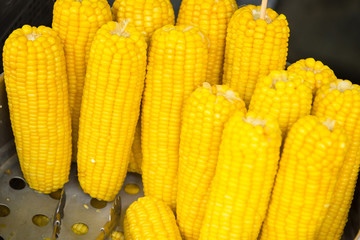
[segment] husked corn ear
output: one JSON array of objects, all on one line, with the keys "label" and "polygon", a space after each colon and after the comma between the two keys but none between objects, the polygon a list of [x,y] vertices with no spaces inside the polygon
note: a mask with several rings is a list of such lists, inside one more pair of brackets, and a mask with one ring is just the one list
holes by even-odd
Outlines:
[{"label": "husked corn ear", "polygon": [[142,173],[141,169],[142,159],[141,140],[141,123],[140,119],[139,119],[136,126],[134,138],[130,154],[128,169],[129,172],[135,172],[140,174]]},{"label": "husked corn ear", "polygon": [[81,111],[78,151],[78,175],[80,184],[85,193],[89,193],[91,197],[107,201],[112,201],[120,190],[126,175],[130,153],[140,109],[140,103],[144,84],[146,65],[146,51],[147,45],[142,34],[129,26],[124,21],[119,23],[115,22],[110,22],[106,24],[97,32],[91,48],[85,85]]},{"label": "husked corn ear", "polygon": [[72,136],[73,156],[72,160],[76,162],[80,112],[81,104],[81,100],[83,93],[84,81],[86,73],[86,66],[89,55],[90,47],[96,32],[101,26],[112,19],[110,6],[106,0],[56,0],[54,6],[52,28],[58,33],[64,44],[69,90],[70,109],[72,124]]},{"label": "husked corn ear", "polygon": [[291,129],[286,139],[279,166],[269,208],[262,230],[261,239],[267,240],[298,239],[318,239],[316,236],[326,215],[326,213],[331,203],[331,196],[336,190],[335,186],[339,171],[343,163],[347,148],[346,135],[341,126],[335,121],[328,119],[328,120],[309,115],[298,120]]},{"label": "husked corn ear", "polygon": [[37,28],[25,25],[12,32],[5,43],[3,51],[4,76],[10,113],[10,118],[21,168],[25,179],[31,188],[44,193],[50,193],[59,189],[68,181],[71,161],[71,136],[70,113],[68,105],[68,94],[65,59],[63,48],[61,40],[53,30],[47,27],[41,26]]},{"label": "husked corn ear", "polygon": [[150,197],[141,197],[136,201],[131,204],[127,210],[124,221],[124,231],[126,240],[134,240],[138,239],[145,240],[170,240],[181,239],[180,233],[176,223],[175,217],[173,213],[169,207],[163,202],[157,199]]},{"label": "husked corn ear", "polygon": [[348,213],[350,208],[359,171],[360,159],[360,86],[347,80],[339,80],[325,85],[318,90],[315,97],[313,105],[312,114],[320,117],[324,117],[334,119],[336,123],[343,126],[349,141],[349,149],[346,155],[343,167],[340,171],[336,186],[336,190],[331,200],[326,217],[319,231],[317,239],[336,240],[340,239],[347,221]]},{"label": "husked corn ear", "polygon": [[196,25],[205,33],[206,33],[209,40],[209,54],[206,79],[210,84],[219,84],[221,81],[222,75],[225,46],[226,30],[231,17],[237,8],[236,0],[205,0],[201,1],[195,0],[182,0],[177,20],[177,25]]},{"label": "husked corn ear", "polygon": [[257,239],[263,220],[265,216],[280,156],[281,132],[278,123],[274,120],[258,117],[256,114],[249,112],[245,117],[242,111],[237,111],[229,120],[225,125],[221,142],[218,162],[215,176],[212,182],[210,196],[207,204],[205,216],[201,230],[200,239]]},{"label": "husked corn ear", "polygon": [[307,82],[308,82],[313,92],[314,95],[316,91],[316,90],[320,88],[322,85],[328,84],[337,80],[337,79],[333,71],[326,65],[325,65],[320,61],[316,61],[316,60],[312,58],[308,58],[306,59],[302,59],[290,65],[287,69],[288,72],[296,73],[297,74],[301,77]]},{"label": "husked corn ear", "polygon": [[180,139],[179,160],[178,186],[176,212],[177,212],[177,220],[180,231],[184,239],[198,239],[200,234],[200,230],[205,212],[211,182],[214,176],[219,153],[219,148],[222,134],[225,122],[232,116],[235,111],[239,111],[246,112],[245,104],[238,96],[238,94],[234,92],[226,85],[217,85],[211,86],[209,83],[205,82],[202,87],[197,88],[186,101],[182,115],[182,123]]},{"label": "husked corn ear", "polygon": [[177,26],[168,25],[156,31],[153,35],[150,45],[146,78],[146,84],[142,106],[142,121],[141,145],[143,153],[143,159],[142,166],[144,190],[145,195],[155,197],[166,202],[174,211],[176,204],[177,180],[181,119],[182,108],[184,101],[188,98],[195,88],[205,81],[206,68],[208,52],[207,44],[207,40],[197,27]]},{"label": "husked corn ear", "polygon": [[297,120],[302,117],[310,114],[312,101],[312,90],[304,80],[294,73],[291,73],[284,70],[278,71],[273,70],[269,75],[260,78],[255,90],[249,107],[249,111],[254,111],[261,115],[268,115],[278,120],[281,129],[284,137],[285,137],[288,131]]},{"label": "husked corn ear", "polygon": [[154,31],[166,25],[171,24],[175,24],[175,17],[173,7],[170,0],[115,0],[112,9],[114,18],[118,21],[122,19],[129,19],[132,25],[133,23],[137,30],[145,34],[146,41],[149,41]]},{"label": "husked corn ear", "polygon": [[260,19],[260,6],[248,5],[237,10],[231,18],[227,31],[225,56],[223,82],[239,92],[241,98],[245,101],[246,105],[250,104],[251,97],[254,91],[258,78],[269,74],[270,70],[281,70],[285,68],[288,49],[289,29],[286,17],[282,14],[279,15],[271,9],[267,9],[265,20]]}]

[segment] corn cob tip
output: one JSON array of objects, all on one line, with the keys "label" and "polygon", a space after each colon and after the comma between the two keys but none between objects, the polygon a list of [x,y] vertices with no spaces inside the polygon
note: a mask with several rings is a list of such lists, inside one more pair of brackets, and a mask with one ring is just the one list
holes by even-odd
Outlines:
[{"label": "corn cob tip", "polygon": [[211,92],[211,84],[208,82],[204,82],[203,85],[203,87],[209,89]]},{"label": "corn cob tip", "polygon": [[114,35],[117,35],[121,37],[130,37],[130,33],[126,31],[125,31],[127,27],[130,22],[130,19],[125,19],[118,22],[115,22],[115,29],[111,30],[110,33]]},{"label": "corn cob tip", "polygon": [[217,96],[224,96],[227,100],[231,102],[235,101],[239,101],[243,102],[243,100],[239,97],[238,93],[237,93],[230,88],[223,85],[214,85],[214,87],[208,82],[204,82],[203,85],[204,88],[208,89],[211,94],[215,94]]},{"label": "corn cob tip", "polygon": [[329,118],[328,119],[322,122],[322,124],[326,126],[329,130],[329,131],[333,131],[335,126],[336,121]]},{"label": "corn cob tip", "polygon": [[268,12],[269,10],[273,11],[272,9],[268,8],[266,10],[265,14],[263,18],[261,16],[261,12],[260,7],[258,7],[253,9],[252,8],[252,13],[254,20],[262,19],[266,21],[266,23],[270,24],[273,21],[270,16],[269,18]]},{"label": "corn cob tip", "polygon": [[348,80],[341,80],[334,83],[331,83],[330,85],[330,89],[332,90],[336,89],[343,93],[344,92],[347,90],[349,90],[353,89],[353,83]]},{"label": "corn cob tip", "polygon": [[251,124],[254,126],[260,126],[265,127],[267,121],[263,119],[255,118],[254,118],[250,116],[246,116],[248,117],[243,117],[243,121]]},{"label": "corn cob tip", "polygon": [[35,40],[42,35],[32,32],[34,33],[31,33],[24,36],[26,36],[28,40],[34,41]]},{"label": "corn cob tip", "polygon": [[326,65],[325,65],[320,61],[316,60],[313,58],[307,58],[305,59],[301,59],[294,63],[290,65],[287,69],[287,71],[296,73],[297,74],[303,78],[307,82],[308,82],[313,91],[313,94],[322,86],[329,83],[336,81],[337,78],[332,70]]}]

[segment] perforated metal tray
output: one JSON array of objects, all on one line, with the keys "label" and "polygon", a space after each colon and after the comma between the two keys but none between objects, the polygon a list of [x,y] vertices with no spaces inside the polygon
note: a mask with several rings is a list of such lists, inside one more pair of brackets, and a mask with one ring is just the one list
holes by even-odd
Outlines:
[{"label": "perforated metal tray", "polygon": [[[21,239],[51,239],[53,228],[54,214],[59,201],[55,194],[45,194],[39,193],[30,188],[23,179],[17,156],[14,150],[14,144],[11,142],[0,148],[0,157],[6,154],[11,155],[5,160],[0,162],[0,239],[8,240]],[[71,166],[70,181],[63,187],[66,194],[66,201],[64,209],[64,215],[58,240],[96,239],[101,233],[101,229],[109,219],[111,206],[112,208],[114,202],[98,202],[82,192],[76,176],[76,163]],[[125,212],[129,205],[138,198],[143,196],[141,175],[133,173],[128,173],[123,186],[119,194],[121,198],[121,216],[116,229],[122,233],[123,229],[122,224]],[[81,223],[86,224],[88,228],[88,232],[83,235],[77,235],[71,230],[74,223]],[[38,215],[45,216],[50,221],[44,226],[41,227],[33,223],[33,218]],[[125,193],[124,188],[128,184],[136,184],[140,190],[137,194],[132,195]]]}]

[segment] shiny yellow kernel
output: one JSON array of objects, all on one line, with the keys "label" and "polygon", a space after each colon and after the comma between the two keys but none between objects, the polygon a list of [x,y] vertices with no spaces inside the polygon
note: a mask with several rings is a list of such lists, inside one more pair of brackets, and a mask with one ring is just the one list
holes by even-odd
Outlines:
[{"label": "shiny yellow kernel", "polygon": [[135,184],[126,184],[124,188],[124,191],[128,194],[134,195],[138,193],[140,190],[139,186]]}]

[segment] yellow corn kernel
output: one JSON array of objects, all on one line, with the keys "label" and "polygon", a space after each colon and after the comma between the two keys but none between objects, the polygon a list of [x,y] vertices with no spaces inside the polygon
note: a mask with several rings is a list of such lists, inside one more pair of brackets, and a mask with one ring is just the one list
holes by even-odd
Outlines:
[{"label": "yellow corn kernel", "polygon": [[359,173],[360,157],[360,86],[347,80],[339,80],[325,85],[318,90],[315,97],[313,105],[312,114],[320,117],[324,117],[334,119],[336,123],[343,126],[347,135],[349,142],[349,149],[345,158],[344,165],[341,170],[336,185],[336,190],[332,198],[325,220],[320,228],[319,233],[316,239],[337,240],[341,238],[347,219],[352,200],[357,179]]},{"label": "yellow corn kernel", "polygon": [[69,100],[72,123],[72,154],[73,152],[72,160],[76,162],[80,111],[84,85],[84,81],[86,73],[86,66],[92,41],[97,30],[104,24],[112,19],[110,6],[106,0],[57,0],[54,5],[52,28],[58,33],[64,44],[69,90]]},{"label": "yellow corn kernel", "polygon": [[72,229],[73,233],[77,234],[78,235],[85,235],[88,231],[89,230],[87,225],[83,223],[76,223],[72,225]]},{"label": "yellow corn kernel", "polygon": [[137,239],[146,240],[170,240],[182,239],[178,228],[176,224],[175,216],[169,207],[163,202],[157,199],[150,197],[141,197],[136,201],[131,204],[127,210],[124,221],[124,231],[126,240],[133,240]]},{"label": "yellow corn kernel", "polygon": [[68,180],[71,161],[71,126],[68,96],[68,87],[66,75],[66,66],[63,45],[57,35],[52,29],[42,26],[37,28],[26,25],[13,31],[6,41],[3,51],[4,75],[10,113],[11,123],[14,135],[17,152],[24,177],[31,188],[44,193],[51,193],[61,188]]},{"label": "yellow corn kernel", "polygon": [[118,21],[121,19],[129,19],[131,24],[134,24],[135,28],[139,31],[145,34],[146,41],[149,41],[154,31],[166,25],[171,24],[175,24],[175,17],[173,7],[170,0],[115,0],[112,9],[114,18]]},{"label": "yellow corn kernel", "polygon": [[290,65],[287,69],[288,73],[289,72],[295,73],[301,77],[307,82],[308,82],[313,92],[313,94],[323,85],[336,81],[337,79],[333,71],[326,65],[325,65],[320,61],[314,61],[316,60],[312,58],[308,58],[306,59],[302,59]]},{"label": "yellow corn kernel", "polygon": [[346,135],[342,127],[332,119],[324,119],[309,115],[298,120],[291,129],[286,139],[279,166],[269,208],[262,230],[261,239],[268,240],[299,239],[318,239],[316,235],[320,228],[330,204],[331,196],[336,190],[335,186],[337,177],[344,160],[347,149]]},{"label": "yellow corn kernel", "polygon": [[197,27],[177,26],[168,25],[156,31],[153,35],[150,45],[146,78],[146,84],[142,106],[142,140],[141,144],[143,155],[142,170],[143,174],[144,192],[146,196],[151,196],[156,197],[165,202],[174,210],[176,205],[177,181],[177,172],[178,168],[181,116],[184,101],[188,98],[195,88],[205,81],[206,68],[208,52],[207,41]]},{"label": "yellow corn kernel", "polygon": [[269,115],[278,120],[281,129],[284,137],[285,137],[288,131],[297,120],[302,117],[310,114],[312,101],[312,90],[304,80],[294,73],[290,73],[284,70],[278,71],[273,70],[270,74],[259,79],[258,83],[255,90],[249,107],[249,111],[254,111],[261,115]]},{"label": "yellow corn kernel", "polygon": [[265,20],[259,18],[260,12],[260,6],[248,5],[237,10],[231,19],[227,31],[224,69],[223,84],[229,84],[234,90],[239,92],[241,98],[245,101],[246,105],[250,104],[251,97],[254,91],[258,78],[269,74],[270,70],[281,70],[285,68],[288,48],[289,31],[287,19],[283,14],[278,15],[275,11],[267,8]]},{"label": "yellow corn kernel", "polygon": [[200,234],[200,230],[205,212],[207,200],[211,182],[215,173],[222,133],[225,123],[232,115],[236,110],[246,112],[245,104],[238,96],[238,94],[234,92],[226,85],[215,85],[211,87],[210,83],[205,82],[202,87],[197,88],[190,96],[185,103],[182,115],[182,123],[180,139],[177,203],[176,207],[177,219],[180,231],[184,239],[198,239]]},{"label": "yellow corn kernel", "polygon": [[226,30],[231,17],[237,8],[236,1],[234,0],[205,0],[201,1],[195,0],[182,0],[177,20],[177,25],[193,25],[197,26],[205,33],[206,33],[209,40],[209,54],[206,78],[210,84],[218,84],[221,82],[223,66],[225,47]]},{"label": "yellow corn kernel", "polygon": [[78,175],[80,184],[85,193],[89,193],[91,197],[107,201],[112,201],[120,190],[126,175],[130,153],[140,109],[140,103],[144,84],[146,65],[146,50],[147,46],[144,36],[139,32],[127,25],[127,21],[119,22],[110,22],[101,27],[94,39],[90,52],[89,60],[81,111],[78,151]]},{"label": "yellow corn kernel", "polygon": [[122,232],[117,231],[113,231],[111,234],[110,239],[113,240],[125,240],[124,235]]},{"label": "yellow corn kernel", "polygon": [[277,169],[280,156],[281,132],[277,121],[260,117],[253,113],[249,112],[245,117],[241,111],[237,111],[229,120],[225,125],[220,146],[219,158],[216,170],[215,176],[212,182],[210,196],[207,204],[205,216],[201,230],[200,239],[209,239],[213,240],[218,239],[257,239],[267,208]]},{"label": "yellow corn kernel", "polygon": [[142,159],[141,140],[141,123],[140,118],[137,123],[135,132],[134,139],[132,146],[130,155],[128,168],[128,172],[135,172],[140,174],[142,173],[141,169]]},{"label": "yellow corn kernel", "polygon": [[135,184],[127,184],[124,186],[124,190],[127,194],[134,195],[138,194],[140,190],[139,186]]}]

